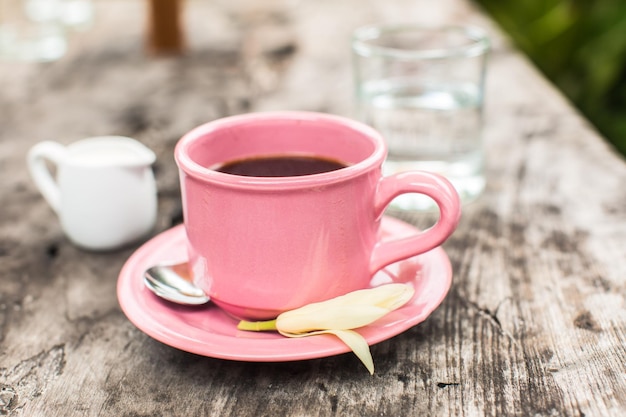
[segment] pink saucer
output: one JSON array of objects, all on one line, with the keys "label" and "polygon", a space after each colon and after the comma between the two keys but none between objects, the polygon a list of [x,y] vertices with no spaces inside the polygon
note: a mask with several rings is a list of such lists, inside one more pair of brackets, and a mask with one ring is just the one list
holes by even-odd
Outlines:
[{"label": "pink saucer", "polygon": [[[187,307],[163,301],[143,286],[143,273],[148,267],[158,263],[170,261],[181,261],[186,259],[186,234],[182,224],[160,234],[144,244],[128,259],[120,273],[117,288],[118,300],[123,311],[131,322],[146,334],[167,345],[192,353],[215,358],[244,361],[275,362],[301,360],[331,356],[351,351],[348,347],[333,336],[329,335],[290,339],[273,332],[256,333],[237,330],[237,321],[211,303],[200,307]],[[390,265],[373,277],[370,285],[375,286],[393,281],[411,283],[415,287],[416,295],[409,303],[374,323],[358,330],[371,345],[393,337],[423,321],[438,307],[445,297],[451,285],[452,271],[449,260],[443,249],[437,248],[424,254]],[[390,217],[384,217],[381,229],[384,237],[396,238],[415,233],[415,227]]]}]

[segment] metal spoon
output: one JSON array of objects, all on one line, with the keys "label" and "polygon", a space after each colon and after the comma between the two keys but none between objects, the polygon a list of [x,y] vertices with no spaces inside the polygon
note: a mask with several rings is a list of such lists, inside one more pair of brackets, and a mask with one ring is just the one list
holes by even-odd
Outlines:
[{"label": "metal spoon", "polygon": [[188,263],[167,264],[161,264],[153,266],[147,269],[144,274],[144,283],[146,287],[158,296],[169,301],[180,304],[193,305],[200,305],[208,302],[209,298],[202,289],[193,284],[189,271]]}]

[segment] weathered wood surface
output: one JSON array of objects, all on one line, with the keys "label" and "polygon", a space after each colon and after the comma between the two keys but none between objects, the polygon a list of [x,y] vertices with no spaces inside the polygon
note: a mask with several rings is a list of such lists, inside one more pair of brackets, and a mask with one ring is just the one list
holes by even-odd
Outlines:
[{"label": "weathered wood surface", "polygon": [[[186,8],[187,55],[155,59],[145,53],[145,5],[138,0],[98,1],[95,27],[87,33],[73,36],[70,53],[58,62],[42,65],[0,63],[0,414],[19,416],[83,416],[330,415],[387,416],[415,415],[626,416],[626,165],[536,70],[505,41],[493,24],[466,1],[358,0],[187,1]],[[88,253],[73,247],[63,236],[56,218],[36,190],[24,167],[26,150],[40,140],[51,139],[66,143],[88,136],[116,133],[137,138],[158,153],[156,171],[160,195],[159,232],[181,221],[179,191],[172,149],[179,136],[200,123],[230,114],[271,109],[302,109],[349,115],[351,87],[348,42],[349,31],[364,23],[411,20],[421,22],[469,22],[487,27],[495,39],[488,80],[485,142],[488,155],[488,187],[482,199],[466,209],[458,231],[445,245],[455,271],[453,288],[444,303],[426,322],[371,349],[378,371],[371,377],[352,354],[295,363],[240,363],[196,356],[166,346],[141,333],[123,316],[114,293],[118,271],[136,246],[110,253]],[[404,219],[425,227],[431,219],[406,214]]]}]

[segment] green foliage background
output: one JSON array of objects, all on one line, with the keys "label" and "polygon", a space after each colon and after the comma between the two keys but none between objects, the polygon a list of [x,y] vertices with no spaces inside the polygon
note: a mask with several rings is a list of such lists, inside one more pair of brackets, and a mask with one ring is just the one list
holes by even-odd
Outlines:
[{"label": "green foliage background", "polygon": [[475,0],[497,21],[516,43],[554,83],[563,91],[620,153],[626,156],[626,0]]}]

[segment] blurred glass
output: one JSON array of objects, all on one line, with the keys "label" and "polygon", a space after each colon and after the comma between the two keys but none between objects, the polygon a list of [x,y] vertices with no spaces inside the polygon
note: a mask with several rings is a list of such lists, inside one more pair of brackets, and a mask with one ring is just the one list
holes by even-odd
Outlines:
[{"label": "blurred glass", "polygon": [[[383,168],[386,176],[410,170],[424,170],[438,173],[448,178],[456,188],[463,202],[471,202],[481,194],[485,186],[484,165],[482,143],[482,114],[486,56],[489,49],[489,42],[485,33],[479,28],[463,26],[428,27],[409,25],[385,25],[360,28],[354,34],[353,49],[356,102],[359,118],[380,131],[386,140],[389,152]],[[431,199],[415,194],[407,194],[394,200],[390,206],[403,210],[430,210],[437,207]]]},{"label": "blurred glass", "polygon": [[93,6],[91,0],[0,0],[0,61],[23,61],[44,62],[57,60],[65,54],[68,46],[67,34],[68,29],[81,30],[90,26],[93,20]]},{"label": "blurred glass", "polygon": [[90,27],[93,21],[94,14],[92,0],[63,0],[62,3],[61,19],[64,25],[69,28],[75,30],[84,30]]}]

